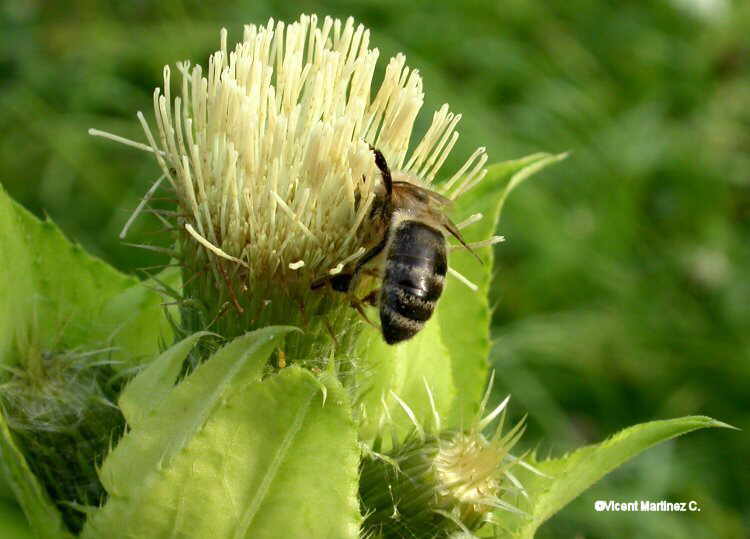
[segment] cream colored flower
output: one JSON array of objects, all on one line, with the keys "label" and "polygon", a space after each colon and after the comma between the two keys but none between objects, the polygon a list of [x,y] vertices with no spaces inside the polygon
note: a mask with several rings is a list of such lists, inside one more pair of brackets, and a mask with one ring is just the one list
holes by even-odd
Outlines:
[{"label": "cream colored flower", "polygon": [[[370,146],[380,149],[394,173],[426,187],[441,173],[442,165],[459,138],[455,127],[461,118],[444,105],[433,114],[432,123],[421,140],[412,143],[412,129],[425,97],[419,72],[408,67],[401,53],[389,61],[379,86],[373,82],[379,51],[370,47],[370,32],[353,21],[303,15],[292,24],[270,20],[265,26],[245,25],[243,40],[229,51],[226,31],[222,29],[220,50],[211,55],[207,69],[178,62],[179,81],[174,82],[171,67],[165,67],[163,87],[154,91],[155,123],[138,113],[148,144],[139,143],[96,130],[89,131],[153,153],[163,174],[128,222],[123,234],[150,195],[165,177],[180,201],[176,227],[180,232],[178,247],[183,268],[183,325],[187,331],[210,328],[226,337],[269,324],[294,324],[313,334],[324,330],[335,343],[353,337],[345,335],[354,320],[347,298],[310,290],[310,283],[353,266],[381,231],[369,216],[383,183]],[[451,200],[475,186],[485,176],[486,150],[480,147],[438,189]],[[461,229],[482,217],[477,214],[458,225]],[[492,244],[503,238],[494,237],[475,246]],[[463,276],[452,270],[454,276],[476,290]],[[313,354],[321,357],[328,353],[325,346]]]},{"label": "cream colored flower", "polygon": [[[365,529],[374,534],[385,532],[400,536],[435,536],[438,529],[446,534],[452,531],[475,532],[487,523],[494,523],[496,510],[523,514],[511,501],[528,495],[513,469],[519,466],[537,475],[544,475],[520,458],[510,453],[525,431],[525,418],[504,432],[505,415],[510,396],[485,415],[494,380],[494,371],[478,412],[466,430],[442,429],[442,421],[426,378],[424,383],[432,410],[432,420],[424,423],[417,419],[415,412],[396,393],[390,393],[412,423],[413,431],[400,442],[394,432],[392,445],[383,453],[367,450],[363,464],[360,493],[365,513]],[[491,436],[485,436],[484,431],[498,418],[498,422]],[[376,448],[383,442],[382,438],[375,443]]]},{"label": "cream colored flower", "polygon": [[[420,73],[406,66],[403,54],[391,59],[379,88],[373,92],[373,76],[380,51],[369,47],[370,32],[350,18],[346,21],[304,15],[291,25],[271,20],[264,26],[246,25],[243,40],[229,52],[226,31],[221,31],[221,48],[210,57],[208,68],[179,63],[180,94],[172,98],[172,69],[164,67],[164,88],[154,91],[155,129],[139,114],[149,145],[164,173],[177,192],[185,217],[184,227],[194,239],[213,254],[247,268],[251,283],[256,278],[284,281],[313,278],[340,268],[363,254],[362,238],[367,235],[367,216],[380,180],[369,144],[382,150],[391,166],[429,185],[435,178],[459,136],[455,129],[460,117],[450,112],[446,104],[436,114],[424,138],[409,152],[413,126],[424,99]],[[487,155],[482,147],[443,186],[454,197],[482,179]]]}]

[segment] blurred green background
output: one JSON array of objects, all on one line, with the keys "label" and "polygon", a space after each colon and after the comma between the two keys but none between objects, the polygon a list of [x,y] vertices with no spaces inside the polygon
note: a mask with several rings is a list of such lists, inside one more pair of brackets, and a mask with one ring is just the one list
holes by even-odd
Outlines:
[{"label": "blurred green background", "polygon": [[[357,1],[241,2],[4,0],[0,6],[0,179],[12,196],[40,215],[49,214],[69,236],[125,272],[165,262],[159,255],[126,246],[116,238],[128,215],[158,173],[152,158],[138,151],[86,135],[92,126],[142,140],[134,112],[150,112],[152,88],[160,83],[162,65],[189,58],[202,64],[218,45],[218,28],[228,27],[231,39],[240,38],[242,23],[295,18],[302,12],[355,17],[370,27],[384,58],[403,50],[424,76],[427,100],[420,131],[432,110],[445,101],[462,114],[461,138],[445,170],[456,168],[477,145],[487,146],[492,162],[538,151],[572,151],[571,157],[514,193],[500,228],[508,240],[498,248],[493,303],[494,365],[498,372],[497,396],[512,393],[515,414],[530,413],[528,440],[542,440],[535,446],[541,454],[557,454],[640,421],[704,413],[746,430],[700,432],[651,450],[603,480],[540,530],[539,537],[741,538],[750,521],[750,285],[750,2],[711,0],[434,2]],[[701,513],[595,513],[595,499],[699,501]],[[8,501],[0,502],[0,537],[24,537],[17,509]],[[159,244],[158,224],[146,216],[135,223],[128,241]]]}]

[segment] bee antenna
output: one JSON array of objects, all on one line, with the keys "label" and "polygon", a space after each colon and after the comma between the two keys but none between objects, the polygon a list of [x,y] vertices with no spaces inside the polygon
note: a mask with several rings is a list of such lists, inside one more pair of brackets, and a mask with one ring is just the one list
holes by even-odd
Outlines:
[{"label": "bee antenna", "polygon": [[370,145],[370,148],[373,152],[375,156],[375,162],[382,175],[383,180],[388,197],[390,197],[392,192],[392,179],[390,170],[388,165],[381,151]]}]

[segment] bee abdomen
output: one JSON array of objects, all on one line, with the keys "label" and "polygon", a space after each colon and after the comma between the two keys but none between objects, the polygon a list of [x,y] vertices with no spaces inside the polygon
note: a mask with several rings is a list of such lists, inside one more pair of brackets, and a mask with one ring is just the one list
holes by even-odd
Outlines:
[{"label": "bee abdomen", "polygon": [[402,315],[397,312],[390,306],[386,304],[381,304],[380,309],[380,318],[384,340],[389,344],[394,344],[410,338],[420,331],[424,325],[424,321],[417,321]]},{"label": "bee abdomen", "polygon": [[435,309],[436,301],[425,299],[419,295],[415,294],[415,290],[396,284],[389,283],[384,285],[383,294],[384,303],[389,306],[400,315],[407,317],[413,320],[423,322],[429,319]]},{"label": "bee abdomen", "polygon": [[440,231],[417,221],[405,221],[399,224],[393,235],[386,259],[383,283],[380,300],[380,319],[384,338],[390,345],[412,337],[421,329],[434,311],[436,303],[442,292],[444,279],[447,268],[444,238]]}]

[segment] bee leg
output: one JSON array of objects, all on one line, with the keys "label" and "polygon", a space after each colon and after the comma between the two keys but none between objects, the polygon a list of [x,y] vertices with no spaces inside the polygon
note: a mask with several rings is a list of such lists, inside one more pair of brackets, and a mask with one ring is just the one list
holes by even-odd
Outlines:
[{"label": "bee leg", "polygon": [[374,289],[359,301],[365,304],[372,306],[377,306],[379,295],[380,297],[380,289]]},{"label": "bee leg", "polygon": [[319,289],[327,283],[330,283],[333,289],[340,292],[348,292],[350,288],[351,283],[356,275],[362,268],[366,264],[379,254],[385,248],[387,241],[387,236],[384,236],[382,240],[368,252],[364,254],[357,264],[354,270],[350,273],[340,273],[333,276],[328,276],[318,279],[311,284],[311,289]]},{"label": "bee leg", "polygon": [[351,304],[368,324],[380,332],[380,327],[371,321],[364,310],[363,305],[377,306],[380,289],[374,289],[364,297],[360,299],[353,297],[351,299]]},{"label": "bee leg", "polygon": [[354,297],[351,302],[351,305],[367,323],[380,332],[380,328],[370,320],[365,311],[362,305],[364,300],[358,300]]},{"label": "bee leg", "polygon": [[319,289],[325,285],[329,280],[328,276],[321,278],[317,279],[311,283],[310,288],[311,290],[315,290]]},{"label": "bee leg", "polygon": [[380,242],[376,245],[369,251],[362,256],[359,260],[352,274],[352,277],[358,273],[362,268],[366,264],[378,255],[385,247],[387,243],[387,235],[384,235]]},{"label": "bee leg", "polygon": [[336,275],[323,277],[314,281],[311,285],[311,290],[319,289],[329,282],[333,289],[339,292],[348,292],[352,280],[354,275],[353,273],[341,273]]}]

